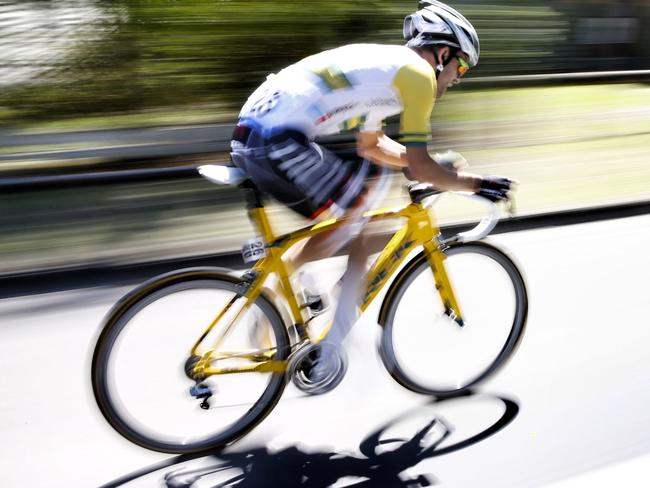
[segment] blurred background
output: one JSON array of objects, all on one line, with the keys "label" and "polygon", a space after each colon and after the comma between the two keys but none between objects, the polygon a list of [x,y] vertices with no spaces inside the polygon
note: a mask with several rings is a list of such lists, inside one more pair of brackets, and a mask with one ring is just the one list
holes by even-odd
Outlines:
[{"label": "blurred background", "polygon": [[[266,75],[317,51],[352,42],[402,43],[402,18],[418,6],[415,0],[248,1],[244,0],[25,0],[0,3],[0,276],[64,267],[121,264],[231,251],[253,233],[246,219],[241,192],[233,188],[218,188],[200,179],[193,168],[204,162],[226,162],[229,137],[240,105]],[[435,105],[433,150],[454,149],[464,154],[476,172],[508,175],[519,180],[518,205],[521,214],[650,200],[650,0],[489,0],[455,0],[449,3],[469,17],[481,35],[481,64]],[[476,218],[476,210],[459,204],[449,197],[437,212],[442,223]],[[271,206],[278,229],[285,230],[305,223],[277,206]],[[403,202],[402,176],[396,176],[388,204]],[[325,142],[344,149],[353,136],[349,134]]]}]

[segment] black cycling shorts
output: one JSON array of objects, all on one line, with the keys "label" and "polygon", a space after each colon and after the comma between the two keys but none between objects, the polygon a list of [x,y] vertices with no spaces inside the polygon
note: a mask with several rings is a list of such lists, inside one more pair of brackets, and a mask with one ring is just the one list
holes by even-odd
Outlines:
[{"label": "black cycling shorts", "polygon": [[239,124],[233,135],[231,156],[234,164],[243,169],[260,190],[269,194],[293,210],[305,217],[313,219],[327,209],[336,216],[342,215],[357,199],[364,192],[366,177],[370,174],[371,164],[367,161],[346,161],[327,149],[311,141],[303,133],[288,130],[268,138],[264,138],[255,130]]}]

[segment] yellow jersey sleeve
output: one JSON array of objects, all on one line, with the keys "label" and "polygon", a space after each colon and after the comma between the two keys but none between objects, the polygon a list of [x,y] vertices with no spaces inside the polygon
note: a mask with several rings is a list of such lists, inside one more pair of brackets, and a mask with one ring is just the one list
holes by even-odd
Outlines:
[{"label": "yellow jersey sleeve", "polygon": [[401,98],[403,106],[400,123],[399,141],[405,145],[411,145],[426,144],[431,136],[430,117],[434,105],[437,87],[435,73],[431,67],[425,63],[407,64],[399,69],[393,81],[393,85],[397,90]]}]

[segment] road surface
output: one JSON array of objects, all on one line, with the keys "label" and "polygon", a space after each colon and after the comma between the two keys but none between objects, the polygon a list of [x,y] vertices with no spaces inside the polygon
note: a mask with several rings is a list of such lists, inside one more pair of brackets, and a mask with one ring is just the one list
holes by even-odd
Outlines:
[{"label": "road surface", "polygon": [[[650,485],[650,339],[648,294],[650,215],[609,221],[496,235],[492,240],[508,249],[525,271],[531,303],[527,331],[516,356],[499,375],[483,385],[471,396],[436,403],[402,389],[383,369],[376,354],[376,304],[358,323],[348,341],[349,370],[342,384],[328,395],[305,398],[291,385],[272,414],[244,439],[224,450],[191,460],[148,451],[129,443],[110,428],[95,406],[90,387],[89,365],[101,318],[128,286],[85,289],[0,300],[0,354],[3,378],[0,383],[1,485],[7,487],[38,486],[56,487],[118,485],[133,487],[164,486],[219,486],[229,478],[247,486],[425,486],[433,484],[456,487],[497,486],[598,486],[599,480],[622,486]],[[344,257],[315,264],[326,279],[334,279]]]}]

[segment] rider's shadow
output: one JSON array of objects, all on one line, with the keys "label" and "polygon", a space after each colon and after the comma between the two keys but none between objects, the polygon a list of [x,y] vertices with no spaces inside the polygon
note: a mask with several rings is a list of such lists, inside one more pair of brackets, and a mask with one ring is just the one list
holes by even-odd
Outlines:
[{"label": "rider's shadow", "polygon": [[[265,447],[249,449],[243,452],[227,449],[202,458],[201,467],[186,465],[182,467],[177,466],[188,461],[190,457],[182,456],[174,459],[165,466],[164,483],[168,488],[221,487],[300,487],[309,488],[330,486],[338,482],[337,486],[372,487],[403,487],[414,488],[434,485],[438,482],[432,474],[410,475],[406,472],[424,460],[459,450],[479,442],[501,430],[515,418],[519,410],[518,404],[511,399],[489,396],[491,400],[502,402],[504,408],[500,417],[485,429],[463,439],[454,440],[452,435],[456,429],[453,423],[436,413],[436,408],[441,406],[449,400],[438,400],[400,414],[366,437],[359,445],[360,453],[312,452],[294,445],[274,452]],[[118,486],[155,471],[152,469],[109,485]],[[413,424],[414,419],[417,428],[409,427],[405,436],[399,426],[405,423]],[[462,401],[472,399],[473,395],[467,395]],[[160,472],[162,465],[154,470]]]}]

